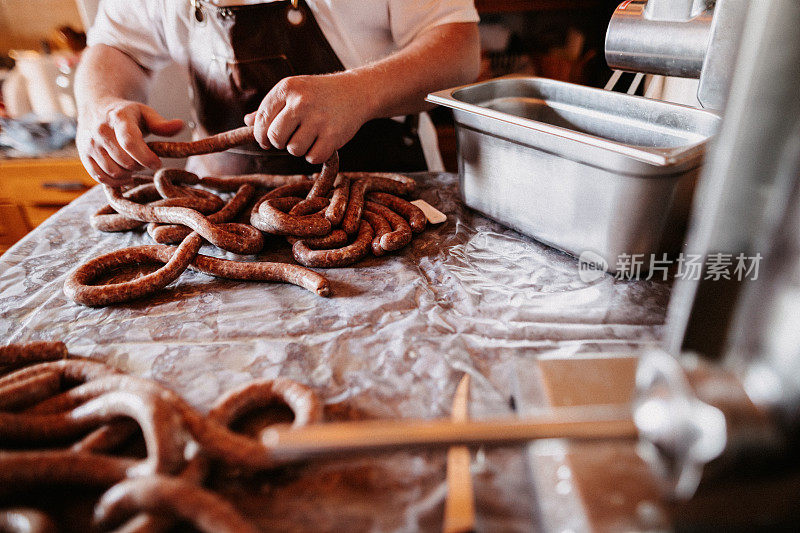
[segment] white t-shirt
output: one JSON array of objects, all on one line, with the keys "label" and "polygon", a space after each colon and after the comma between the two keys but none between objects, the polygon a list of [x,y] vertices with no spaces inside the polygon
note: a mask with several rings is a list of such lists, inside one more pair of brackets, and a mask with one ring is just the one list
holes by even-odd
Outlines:
[{"label": "white t-shirt", "polygon": [[[307,0],[308,5],[332,48],[346,68],[355,68],[385,57],[409,44],[417,36],[432,27],[443,24],[461,22],[478,22],[478,16],[473,0]],[[152,70],[159,70],[172,60],[182,65],[188,64],[187,50],[188,30],[193,11],[190,0],[102,0],[96,20],[88,35],[89,45],[106,44],[122,50],[143,66]]]}]

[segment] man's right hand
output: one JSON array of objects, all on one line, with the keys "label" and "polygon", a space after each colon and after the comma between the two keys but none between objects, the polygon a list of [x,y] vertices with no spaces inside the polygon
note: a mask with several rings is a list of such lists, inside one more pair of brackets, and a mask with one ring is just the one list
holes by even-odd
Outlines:
[{"label": "man's right hand", "polygon": [[116,186],[123,185],[129,182],[133,172],[144,168],[155,169],[161,168],[161,161],[148,147],[144,140],[144,136],[149,133],[161,136],[172,136],[183,130],[184,122],[178,119],[168,120],[159,115],[153,108],[137,102],[121,99],[111,99],[100,102],[79,115],[76,143],[82,163],[93,178],[101,183]]}]

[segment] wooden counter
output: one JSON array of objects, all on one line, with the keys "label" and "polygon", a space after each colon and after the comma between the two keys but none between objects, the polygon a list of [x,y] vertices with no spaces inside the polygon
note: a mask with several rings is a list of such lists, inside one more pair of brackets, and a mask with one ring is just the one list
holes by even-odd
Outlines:
[{"label": "wooden counter", "polygon": [[0,159],[0,254],[62,207],[66,205],[96,184],[85,170],[77,157],[66,157],[62,158],[42,158]]}]

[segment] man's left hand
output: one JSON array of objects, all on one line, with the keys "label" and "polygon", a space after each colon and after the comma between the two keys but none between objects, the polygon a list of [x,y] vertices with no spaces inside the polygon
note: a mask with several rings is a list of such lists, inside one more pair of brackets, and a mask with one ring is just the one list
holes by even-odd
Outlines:
[{"label": "man's left hand", "polygon": [[255,127],[255,138],[263,148],[274,147],[285,150],[298,157],[304,157],[310,164],[321,164],[352,138],[363,124],[371,118],[367,92],[359,84],[356,75],[346,72],[326,75],[298,76],[283,78],[265,97],[257,111],[246,116],[245,123]]}]

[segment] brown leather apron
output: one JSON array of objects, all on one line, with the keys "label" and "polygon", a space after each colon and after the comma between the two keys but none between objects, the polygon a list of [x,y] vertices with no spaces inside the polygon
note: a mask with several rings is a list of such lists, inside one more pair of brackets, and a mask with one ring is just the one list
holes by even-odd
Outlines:
[{"label": "brown leather apron", "polygon": [[[195,134],[200,137],[243,126],[245,115],[256,110],[269,90],[284,77],[303,74],[322,74],[345,70],[343,66],[320,29],[310,9],[303,0],[297,2],[281,1],[231,7],[219,7],[205,0],[191,0],[192,14],[190,18],[189,45],[190,67],[196,126]],[[400,171],[427,170],[414,120],[402,122],[387,118],[369,121],[360,129],[352,140],[339,150],[341,168],[345,170]],[[196,157],[189,162],[190,170],[207,175],[234,174],[259,172],[274,173],[309,173],[318,169],[301,159],[278,150],[264,150],[254,143],[222,153]]]}]

